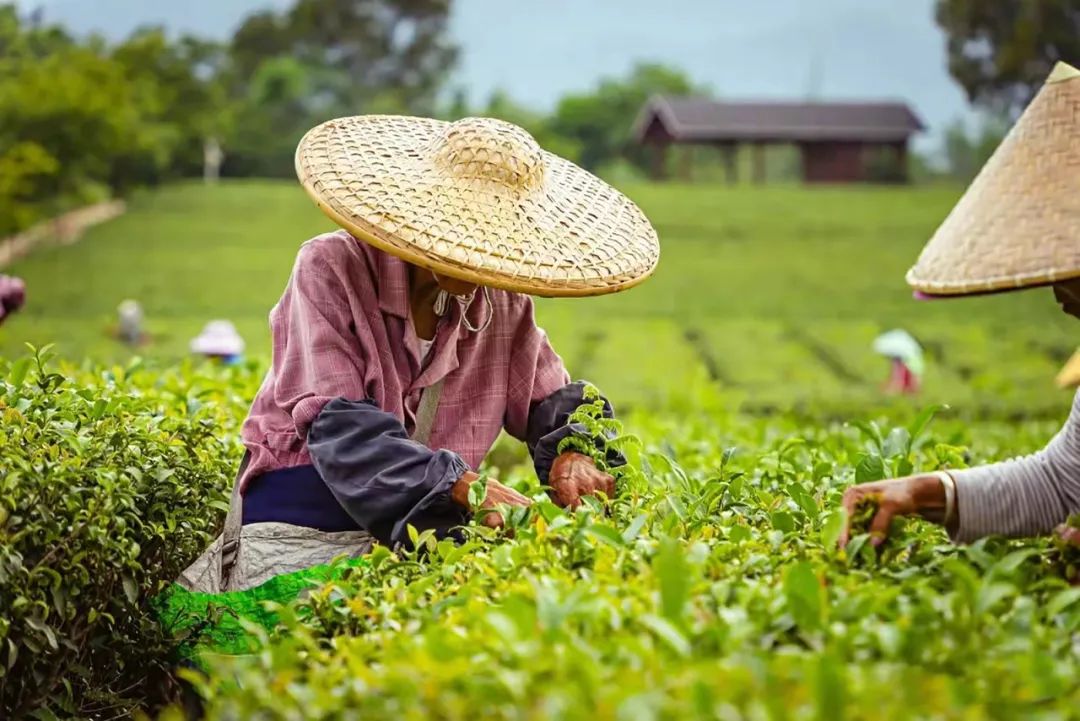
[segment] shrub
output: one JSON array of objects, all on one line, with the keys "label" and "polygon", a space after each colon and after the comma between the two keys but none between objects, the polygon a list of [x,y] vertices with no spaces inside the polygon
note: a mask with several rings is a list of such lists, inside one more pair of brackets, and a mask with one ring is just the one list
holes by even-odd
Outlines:
[{"label": "shrub", "polygon": [[[1046,545],[987,541],[965,548],[948,545],[939,529],[915,520],[899,531],[891,552],[875,554],[863,533],[838,550],[840,493],[853,479],[959,462],[955,427],[944,436],[926,431],[929,411],[907,426],[885,431],[873,422],[847,428],[804,427],[794,436],[783,419],[724,428],[709,420],[680,419],[667,428],[654,418],[638,418],[662,444],[628,449],[633,463],[610,510],[587,505],[571,515],[555,507],[527,475],[515,480],[538,501],[529,512],[511,514],[512,537],[475,527],[464,546],[421,536],[414,554],[376,548],[369,561],[280,612],[284,623],[272,634],[261,634],[259,654],[220,662],[208,677],[193,676],[211,719],[564,719],[769,718],[862,719],[1067,717],[1078,699],[1071,638],[1080,628],[1080,593],[1067,587],[1058,569],[1038,558]],[[723,450],[722,438],[730,433],[762,444],[746,454]]]},{"label": "shrub", "polygon": [[227,488],[238,455],[232,435],[252,382],[244,370],[220,380],[185,367],[158,375],[139,370],[138,364],[101,371],[51,368],[45,351],[12,362],[0,361],[0,609],[0,718],[21,718],[30,713],[108,717],[167,693],[169,646],[150,613],[146,601],[203,550],[218,528],[227,507]]}]

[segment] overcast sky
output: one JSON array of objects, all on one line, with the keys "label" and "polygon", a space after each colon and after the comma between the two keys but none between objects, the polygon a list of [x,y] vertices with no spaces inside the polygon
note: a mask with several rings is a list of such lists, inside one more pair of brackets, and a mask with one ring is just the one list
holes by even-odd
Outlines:
[{"label": "overcast sky", "polygon": [[[964,95],[947,74],[943,36],[933,21],[934,0],[455,0],[452,13],[452,31],[463,52],[454,81],[479,102],[499,87],[518,100],[543,111],[551,108],[562,93],[590,88],[601,76],[622,74],[637,60],[658,61],[678,66],[720,95],[730,98],[804,98],[811,93],[822,99],[902,99],[911,103],[933,132],[918,143],[924,149],[935,149],[940,128],[968,111]],[[47,18],[64,23],[77,32],[97,31],[118,39],[141,24],[162,24],[173,30],[223,38],[252,10],[291,5],[286,0],[16,0],[21,8],[43,7]]]}]

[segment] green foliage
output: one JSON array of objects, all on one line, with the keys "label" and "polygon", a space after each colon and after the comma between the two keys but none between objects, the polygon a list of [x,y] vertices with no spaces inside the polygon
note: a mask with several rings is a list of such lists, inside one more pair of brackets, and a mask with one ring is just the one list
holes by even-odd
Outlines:
[{"label": "green foliage", "polygon": [[228,49],[228,72],[236,119],[225,143],[228,155],[225,169],[228,174],[270,177],[292,177],[294,148],[304,132],[317,123],[338,116],[375,113],[434,115],[436,97],[456,61],[457,49],[447,35],[449,0],[375,0],[367,3],[350,0],[299,0],[284,12],[260,12],[249,17],[235,32]]},{"label": "green foliage", "polygon": [[[35,19],[21,20],[13,5],[0,5],[0,238],[69,207],[180,176],[201,175],[208,141],[219,141],[225,152],[224,174],[291,177],[295,144],[308,128],[331,117],[363,113],[433,114],[436,96],[452,66],[457,53],[447,34],[448,0],[355,2],[351,0],[298,0],[286,12],[257,14],[241,25],[228,46],[191,37],[171,38],[162,28],[144,28],[113,46],[97,38],[78,40]],[[572,147],[550,136],[553,149],[572,152]]]},{"label": "green foliage", "polygon": [[[413,553],[378,548],[359,566],[293,604],[272,608],[281,625],[270,633],[252,628],[256,656],[216,662],[210,676],[191,676],[214,718],[290,719],[400,716],[404,708],[419,718],[620,718],[648,711],[649,717],[804,716],[823,710],[849,718],[1017,717],[1071,708],[1077,698],[1071,637],[1080,627],[1080,598],[1048,544],[984,541],[963,549],[948,545],[939,529],[917,519],[907,524],[897,542],[876,553],[861,533],[839,550],[840,494],[855,479],[1014,455],[1039,447],[1050,434],[1044,423],[998,424],[934,417],[933,407],[901,426],[880,417],[841,423],[807,422],[783,413],[757,420],[714,407],[701,395],[695,414],[633,413],[622,423],[606,419],[590,401],[574,417],[619,446],[632,459],[609,506],[588,502],[572,514],[553,505],[527,465],[499,475],[536,503],[507,517],[507,533],[470,525],[463,545],[415,533]],[[220,522],[238,449],[232,438],[260,379],[256,368],[58,367],[24,358],[1,364],[0,601],[5,609],[0,635],[0,694],[5,715],[114,717],[137,706],[151,709],[168,689],[169,647],[150,613],[148,600],[205,546]]]},{"label": "green foliage", "polygon": [[1058,59],[1076,63],[1080,55],[1080,37],[1075,30],[1080,24],[1080,2],[1068,0],[938,0],[936,10],[937,23],[946,34],[950,72],[972,100],[999,112],[1015,117],[1027,104],[1041,86]]},{"label": "green foliage", "polygon": [[686,74],[658,64],[637,64],[625,79],[602,79],[595,91],[585,94],[565,96],[560,102],[551,120],[551,127],[554,132],[573,141],[581,148],[580,161],[585,168],[594,169],[620,158],[626,158],[644,168],[644,158],[640,149],[632,146],[630,141],[633,124],[645,103],[652,95],[665,94],[679,96],[697,92]]},{"label": "green foliage", "polygon": [[966,181],[971,180],[989,159],[1000,144],[1009,128],[1009,124],[1002,119],[991,116],[985,118],[972,130],[962,121],[955,122],[946,129],[944,144],[945,156],[950,174],[955,178]]},{"label": "green foliage", "polygon": [[56,28],[21,22],[11,7],[0,8],[0,238],[50,214],[139,186],[201,167],[203,137],[224,129],[221,88],[207,68],[212,65],[213,47],[188,38],[171,44],[160,30],[141,31],[113,49],[95,40],[77,43]]},{"label": "green foliage", "polygon": [[0,361],[0,609],[0,717],[23,718],[33,710],[46,714],[110,717],[158,698],[168,689],[170,640],[163,637],[146,602],[204,549],[221,522],[238,446],[220,428],[234,426],[258,378],[244,370],[220,379],[184,368],[153,374],[134,362],[124,367],[80,369],[48,363],[47,350],[12,361]]},{"label": "green foliage", "polygon": [[[815,421],[860,418],[879,408],[909,419],[917,406],[946,402],[960,416],[1006,422],[1014,417],[1044,419],[1049,436],[1067,412],[1071,396],[1053,385],[1054,375],[1076,346],[1076,321],[1063,315],[1046,290],[932,303],[915,303],[901,278],[961,192],[961,187],[804,189],[795,187],[735,188],[709,185],[641,184],[623,188],[647,213],[660,234],[664,257],[655,275],[632,292],[575,301],[538,299],[537,317],[574,376],[595,382],[622,412],[634,405],[693,416],[705,407],[762,416],[794,410]],[[225,317],[236,323],[253,358],[270,353],[266,311],[280,298],[300,242],[333,227],[294,183],[233,182],[209,188],[188,183],[134,198],[125,217],[93,229],[82,244],[40,251],[5,270],[27,280],[28,306],[0,326],[0,353],[19,354],[25,343],[55,343],[64,356],[124,361],[132,351],[109,336],[119,302],[130,296],[144,305],[151,341],[137,352],[151,359],[172,360],[186,356],[188,342],[210,318]],[[889,365],[870,350],[875,335],[898,326],[912,332],[927,349],[927,373],[918,398],[884,398],[879,389]],[[839,276],[836,268],[858,268]]]},{"label": "green foliage", "polygon": [[[280,611],[281,627],[259,638],[259,654],[218,663],[209,676],[190,676],[207,701],[207,718],[319,719],[347,717],[620,719],[625,718],[844,718],[859,719],[1067,717],[1078,698],[1071,637],[1080,626],[1080,596],[1045,558],[1047,544],[986,541],[964,548],[951,547],[937,528],[916,520],[904,531],[904,548],[892,553],[835,549],[837,505],[861,458],[881,444],[890,468],[904,455],[920,468],[936,465],[935,448],[963,428],[950,420],[893,428],[800,425],[779,417],[757,424],[711,416],[705,424],[679,422],[668,426],[644,413],[627,421],[647,441],[609,511],[590,504],[571,514],[554,507],[526,471],[506,479],[537,502],[508,535],[472,526],[463,546],[419,534],[416,552],[395,554],[381,547],[361,566]],[[1013,452],[1043,440],[1015,427],[1008,438]],[[745,452],[719,452],[716,438],[735,439]]]}]

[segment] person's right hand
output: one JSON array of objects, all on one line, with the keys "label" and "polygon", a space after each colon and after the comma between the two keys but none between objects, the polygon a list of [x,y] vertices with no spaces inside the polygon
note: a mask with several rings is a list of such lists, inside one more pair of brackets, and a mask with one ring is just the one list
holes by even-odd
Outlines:
[{"label": "person's right hand", "polygon": [[847,514],[847,521],[839,540],[840,547],[846,546],[850,536],[850,524],[860,500],[874,498],[879,506],[870,524],[871,544],[878,547],[887,537],[892,520],[896,517],[918,514],[928,517],[942,515],[945,508],[945,491],[938,475],[928,474],[866,483],[850,487],[844,493],[842,502]]},{"label": "person's right hand", "polygon": [[1067,524],[1060,524],[1055,529],[1055,534],[1059,540],[1065,544],[1080,548],[1080,529],[1072,527]]},{"label": "person's right hand", "polygon": [[[481,509],[495,508],[502,504],[513,506],[526,507],[531,505],[532,501],[523,495],[493,479],[489,478],[486,484],[486,495],[481,505]],[[469,499],[469,487],[481,477],[477,474],[468,470],[454,485],[451,492],[452,499],[460,505],[471,509]],[[496,511],[485,513],[481,521],[485,525],[492,528],[500,528],[505,524],[502,514]]]}]

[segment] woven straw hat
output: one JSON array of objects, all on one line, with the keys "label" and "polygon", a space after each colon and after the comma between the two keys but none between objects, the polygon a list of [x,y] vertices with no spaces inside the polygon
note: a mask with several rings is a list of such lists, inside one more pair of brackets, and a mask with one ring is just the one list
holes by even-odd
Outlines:
[{"label": "woven straw hat", "polygon": [[336,119],[313,128],[300,142],[296,156],[297,174],[305,189],[327,215],[358,238],[407,261],[443,275],[491,287],[544,296],[591,296],[625,290],[651,275],[660,257],[657,234],[639,208],[622,194],[574,164],[541,149],[526,131],[510,123],[488,118],[467,118],[453,123],[413,117],[371,115]]},{"label": "woven straw hat", "polygon": [[1080,351],[1076,351],[1058,373],[1056,380],[1059,387],[1064,388],[1070,388],[1080,386]]},{"label": "woven straw hat", "polygon": [[1046,284],[1080,276],[1080,71],[1061,62],[919,256],[916,265],[907,273],[907,282],[918,291],[941,295],[956,295],[1007,290]]}]

